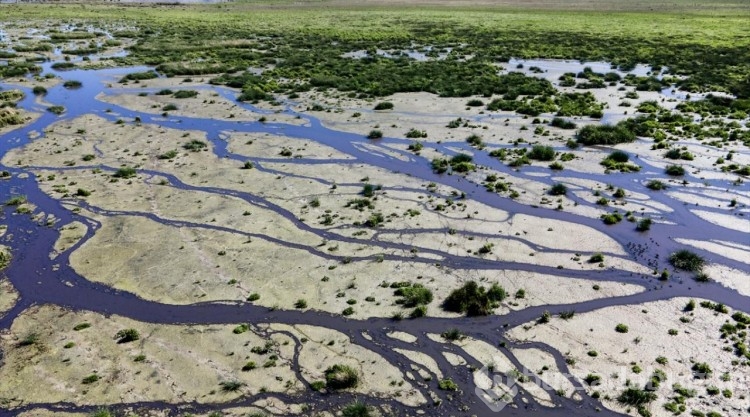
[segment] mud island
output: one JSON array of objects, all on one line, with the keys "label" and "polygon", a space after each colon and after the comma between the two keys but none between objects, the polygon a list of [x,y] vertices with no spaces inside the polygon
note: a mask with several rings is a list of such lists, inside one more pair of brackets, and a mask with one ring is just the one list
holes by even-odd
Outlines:
[{"label": "mud island", "polygon": [[0,416],[495,416],[743,416],[750,412],[750,187],[750,10],[741,2],[620,3],[608,1],[540,2],[330,2],[235,1],[199,4],[98,3],[0,4],[0,304]]}]

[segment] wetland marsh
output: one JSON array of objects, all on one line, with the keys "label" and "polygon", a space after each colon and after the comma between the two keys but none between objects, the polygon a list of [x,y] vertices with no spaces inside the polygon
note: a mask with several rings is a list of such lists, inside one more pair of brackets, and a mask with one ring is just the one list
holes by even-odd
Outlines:
[{"label": "wetland marsh", "polygon": [[232,2],[209,5],[2,5],[0,62],[0,201],[4,201],[0,237],[0,415],[312,415],[329,416],[650,415],[739,416],[750,413],[750,353],[747,348],[750,305],[750,38],[750,13],[740,2],[707,9],[674,2],[676,11],[620,10],[608,2],[586,11],[482,5],[309,4]]}]

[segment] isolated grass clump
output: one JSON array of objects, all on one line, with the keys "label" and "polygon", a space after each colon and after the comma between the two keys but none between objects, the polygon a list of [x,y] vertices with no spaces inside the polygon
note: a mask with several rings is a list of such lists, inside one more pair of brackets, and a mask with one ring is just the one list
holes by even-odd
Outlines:
[{"label": "isolated grass clump", "polygon": [[601,162],[600,164],[609,170],[618,170],[622,172],[635,172],[640,171],[640,166],[630,163],[628,163],[629,159],[629,155],[623,151],[617,150],[611,153],[605,158]]},{"label": "isolated grass clump", "polygon": [[653,222],[652,219],[648,218],[643,218],[637,223],[636,230],[641,232],[650,230],[651,226]]},{"label": "isolated grass clump", "polygon": [[378,111],[387,110],[391,110],[395,107],[394,106],[392,102],[378,102],[374,108],[374,110]]},{"label": "isolated grass clump", "polygon": [[117,339],[117,343],[121,344],[139,340],[140,338],[140,334],[137,330],[132,328],[124,329],[118,331],[113,338]]},{"label": "isolated grass clump", "polygon": [[192,90],[177,90],[179,91],[174,92],[172,96],[177,99],[182,99],[193,98],[198,96],[198,91]]},{"label": "isolated grass clump", "polygon": [[554,117],[550,123],[551,126],[563,129],[568,129],[568,130],[577,128],[577,124],[569,120],[559,117]]},{"label": "isolated grass clump", "polygon": [[431,163],[432,168],[435,173],[441,174],[446,172],[450,169],[455,172],[464,173],[476,170],[476,166],[472,162],[473,158],[469,155],[461,153],[454,156],[450,159],[440,158],[433,159]]},{"label": "isolated grass clump", "polygon": [[433,296],[432,291],[419,284],[413,284],[415,285],[406,286],[398,288],[394,291],[394,295],[401,298],[396,301],[397,304],[401,304],[405,307],[414,307],[431,303],[433,300]]},{"label": "isolated grass clump", "polygon": [[555,196],[561,196],[566,194],[567,192],[567,188],[564,184],[560,183],[557,183],[551,187],[549,191],[549,194]]},{"label": "isolated grass clump", "polygon": [[670,165],[665,168],[665,172],[667,175],[674,176],[681,176],[685,174],[685,168],[679,165]]},{"label": "isolated grass clump", "polygon": [[136,81],[152,79],[158,78],[158,74],[154,71],[144,71],[142,72],[138,72],[130,73],[126,75],[120,79],[120,84],[128,81]]},{"label": "isolated grass clump", "polygon": [[652,402],[657,399],[657,394],[651,391],[646,390],[633,387],[628,387],[618,396],[617,400],[621,403],[626,405],[635,406],[641,406]]},{"label": "isolated grass clump", "polygon": [[604,261],[604,255],[601,253],[595,253],[589,258],[588,262],[591,263],[599,263]]},{"label": "isolated grass clump", "polygon": [[466,335],[457,328],[451,328],[441,333],[441,337],[449,341],[458,341],[462,340],[466,338]]},{"label": "isolated grass clump", "polygon": [[534,145],[531,150],[527,154],[528,158],[536,160],[545,161],[550,161],[554,160],[556,154],[553,148],[549,146]]},{"label": "isolated grass clump", "polygon": [[671,265],[678,269],[686,271],[695,272],[701,271],[705,264],[705,259],[699,255],[685,249],[683,249],[670,254],[669,261]]},{"label": "isolated grass clump", "polygon": [[449,379],[444,379],[439,381],[438,388],[442,390],[451,391],[458,391],[459,387],[458,386],[453,380]]},{"label": "isolated grass clump", "polygon": [[369,132],[367,136],[368,139],[379,139],[383,137],[383,135],[382,131],[375,129]]},{"label": "isolated grass clump", "polygon": [[48,111],[54,114],[59,115],[63,114],[66,110],[64,106],[58,105],[54,105],[56,106],[51,106],[47,108],[47,112]]},{"label": "isolated grass clump", "polygon": [[356,387],[359,383],[360,377],[355,369],[347,365],[335,364],[328,368],[324,371],[327,386],[334,390],[348,389]]},{"label": "isolated grass clump", "polygon": [[67,89],[77,89],[82,87],[82,83],[80,81],[74,80],[68,80],[63,83],[63,87]]},{"label": "isolated grass clump", "polygon": [[10,198],[3,203],[7,206],[19,206],[26,203],[28,198],[24,195],[17,195]]},{"label": "isolated grass clump", "polygon": [[579,130],[576,137],[579,144],[590,146],[591,145],[612,145],[633,142],[636,138],[635,133],[628,129],[624,123],[621,122],[616,125],[588,125]]},{"label": "isolated grass clump", "polygon": [[489,315],[507,295],[505,291],[501,286],[494,284],[488,289],[484,288],[473,281],[469,281],[461,287],[451,292],[442,304],[443,310],[459,313],[464,313],[468,316],[476,316]]},{"label": "isolated grass clump", "polygon": [[343,408],[341,413],[342,417],[370,417],[375,415],[369,406],[364,403],[359,401],[356,401],[350,404],[349,404]]},{"label": "isolated grass clump", "polygon": [[198,152],[206,148],[207,148],[207,144],[205,142],[198,140],[192,140],[189,142],[185,143],[182,147],[187,150],[194,152]]},{"label": "isolated grass clump", "polygon": [[613,225],[618,223],[623,220],[623,215],[618,212],[612,212],[614,213],[610,213],[604,214],[600,216],[603,222],[608,225]]},{"label": "isolated grass clump", "polygon": [[647,188],[657,191],[666,189],[667,185],[663,182],[658,180],[650,180],[646,185]]},{"label": "isolated grass clump", "polygon": [[243,383],[245,382],[242,382],[234,380],[229,380],[231,381],[223,381],[219,383],[220,386],[222,391],[227,392],[234,392],[238,391],[247,384]]},{"label": "isolated grass clump", "polygon": [[113,177],[117,178],[128,179],[136,176],[136,171],[134,168],[125,166],[118,169],[113,175]]}]

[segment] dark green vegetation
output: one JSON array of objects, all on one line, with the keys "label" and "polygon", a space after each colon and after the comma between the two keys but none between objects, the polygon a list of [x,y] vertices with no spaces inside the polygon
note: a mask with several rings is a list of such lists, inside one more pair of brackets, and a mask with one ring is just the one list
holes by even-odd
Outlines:
[{"label": "dark green vegetation", "polygon": [[705,264],[705,260],[701,256],[690,251],[683,249],[671,254],[668,261],[676,268],[682,270],[694,272],[700,271]]},{"label": "dark green vegetation", "polygon": [[335,390],[353,388],[359,384],[359,375],[355,369],[345,365],[336,364],[326,369],[325,372],[326,385],[330,388]]},{"label": "dark green vegetation", "polygon": [[628,163],[629,159],[629,155],[622,151],[616,150],[608,155],[600,164],[609,170],[617,170],[623,172],[634,172],[640,170],[640,166],[630,163]]},{"label": "dark green vegetation", "polygon": [[115,335],[115,339],[117,339],[118,343],[126,343],[138,340],[140,339],[140,333],[135,329],[130,328],[126,329],[119,330]]},{"label": "dark green vegetation", "polygon": [[498,307],[500,302],[505,299],[507,295],[504,289],[495,283],[488,289],[479,285],[473,281],[469,281],[460,288],[453,291],[443,302],[442,307],[447,311],[460,313],[464,313],[469,316],[478,316],[487,315],[491,313],[493,309]]},{"label": "dark green vegetation", "polygon": [[433,171],[440,174],[445,173],[450,169],[454,172],[463,173],[476,170],[475,166],[472,162],[473,158],[469,155],[465,154],[458,154],[449,159],[441,158],[433,159],[431,163],[432,165]]},{"label": "dark green vegetation", "polygon": [[[160,9],[158,15],[148,8],[99,5],[81,10],[74,6],[43,5],[5,6],[6,17],[28,19],[56,17],[108,21],[133,20],[139,28],[128,34],[138,40],[129,57],[117,59],[123,63],[155,65],[164,75],[194,75],[231,73],[251,67],[275,66],[261,75],[221,76],[216,81],[245,89],[246,100],[266,99],[273,92],[305,90],[314,87],[330,87],[376,97],[400,91],[428,91],[447,96],[486,95],[510,95],[502,99],[515,100],[517,81],[510,89],[492,65],[512,57],[537,57],[609,61],[626,70],[640,62],[668,68],[668,72],[687,76],[677,83],[687,90],[710,90],[731,91],[741,97],[750,97],[750,41],[744,36],[748,30],[747,8],[715,3],[704,9],[691,7],[691,14],[673,14],[673,6],[646,13],[612,13],[612,10],[643,7],[638,5],[608,3],[601,6],[604,10],[573,13],[556,10],[507,10],[500,7],[457,8],[434,7],[429,10],[409,7],[376,8],[360,3],[341,10],[312,5],[285,8],[283,13],[248,2]],[[392,59],[375,54],[374,49],[401,50],[412,48],[413,44],[437,47],[453,46],[446,59],[419,61],[400,55]],[[41,69],[36,65],[19,61],[0,68],[0,77],[16,76]],[[593,88],[616,79],[612,75],[587,72],[578,82],[580,88]],[[657,79],[645,77],[632,77],[622,80],[639,90],[654,90],[663,87]],[[50,32],[51,42],[67,41],[70,35],[88,36],[83,41],[91,41],[99,35],[85,32]],[[565,114],[583,112],[594,115],[597,110],[559,102],[555,111]],[[50,42],[27,45],[29,49],[52,50]],[[350,58],[343,55],[358,50],[368,51],[363,58]]]},{"label": "dark green vegetation", "polygon": [[636,134],[628,127],[626,122],[621,122],[616,125],[588,125],[578,131],[577,138],[578,143],[585,145],[615,145],[621,143],[633,142],[636,138]]}]

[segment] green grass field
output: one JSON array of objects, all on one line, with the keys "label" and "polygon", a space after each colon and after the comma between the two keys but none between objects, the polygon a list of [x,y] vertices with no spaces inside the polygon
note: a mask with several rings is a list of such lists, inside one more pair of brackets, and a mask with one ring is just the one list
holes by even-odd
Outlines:
[{"label": "green grass field", "polygon": [[[676,1],[662,3],[594,1],[567,2],[557,1],[510,2],[469,4],[465,1],[438,1],[405,4],[383,0],[343,4],[341,0],[292,2],[284,0],[267,2],[251,1],[208,5],[148,6],[100,4],[3,5],[3,21],[59,18],[63,21],[86,21],[101,25],[135,24],[139,29],[137,46],[123,63],[160,65],[170,74],[220,73],[250,66],[276,65],[277,69],[267,76],[300,79],[331,76],[339,78],[364,71],[375,71],[368,79],[393,71],[391,63],[355,69],[349,59],[340,58],[341,53],[363,49],[403,49],[415,44],[422,46],[460,46],[460,53],[472,56],[473,71],[488,70],[488,65],[512,58],[559,58],[608,61],[625,68],[641,63],[670,68],[671,74],[689,77],[679,86],[690,91],[721,90],[746,95],[750,76],[750,7],[748,2]],[[411,72],[420,73],[429,65],[445,68],[427,68],[433,73],[455,70],[455,66],[410,62]],[[274,90],[268,77],[260,88]]]}]

